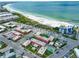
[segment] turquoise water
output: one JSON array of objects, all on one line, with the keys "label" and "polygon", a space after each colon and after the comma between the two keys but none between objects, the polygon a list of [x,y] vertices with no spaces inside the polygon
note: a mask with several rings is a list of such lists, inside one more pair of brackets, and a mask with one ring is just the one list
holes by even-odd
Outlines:
[{"label": "turquoise water", "polygon": [[79,21],[79,2],[67,2],[64,1],[60,2],[19,2],[13,3],[10,7],[14,8],[16,11],[16,9],[21,11],[33,13],[43,15],[51,18],[55,18],[61,21],[70,22],[78,23]]}]

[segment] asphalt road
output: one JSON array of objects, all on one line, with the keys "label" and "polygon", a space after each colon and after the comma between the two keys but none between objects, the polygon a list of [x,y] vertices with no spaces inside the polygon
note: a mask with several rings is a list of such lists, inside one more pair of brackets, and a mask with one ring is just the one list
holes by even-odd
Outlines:
[{"label": "asphalt road", "polygon": [[[64,47],[62,48],[64,49],[60,49],[58,50],[53,54],[48,57],[50,58],[60,58],[64,56],[66,54],[72,49],[76,46],[78,46],[79,44],[79,40],[77,41],[75,41],[69,38],[66,38],[59,34],[59,36],[58,34],[53,32],[53,33],[55,36],[58,35],[61,40],[63,40],[67,41],[67,45]],[[0,34],[0,40],[6,43],[9,47],[13,47],[16,51],[16,54],[17,52],[20,56],[23,52],[25,57],[26,56],[27,56],[31,58],[41,58],[39,56],[31,53],[31,52],[23,50],[25,49],[19,44],[21,43],[25,41],[26,40],[20,40],[16,42],[16,43],[12,41],[7,39]],[[40,29],[33,28],[34,33],[35,32],[39,31],[40,33],[40,31],[46,33],[48,33],[48,31]],[[27,35],[26,39],[30,36],[33,34],[28,34],[30,35]],[[3,51],[8,49],[9,48],[5,48]],[[58,51],[59,51],[59,53],[55,53]],[[13,28],[13,30],[14,30],[14,29]],[[57,35],[55,35],[55,34],[56,34]]]},{"label": "asphalt road", "polygon": [[77,41],[75,41],[69,38],[65,38],[64,40],[67,41],[67,45],[64,47],[62,48],[64,49],[59,49],[58,51],[60,52],[53,54],[55,55],[48,56],[51,58],[61,58],[62,57],[70,51],[70,50],[79,45],[79,40]]},{"label": "asphalt road", "polygon": [[[24,50],[24,49],[20,44],[21,41],[17,41],[16,43],[3,37],[1,34],[0,37],[1,41],[5,42],[7,44],[12,47],[17,51],[15,52],[21,55],[24,51],[24,56],[28,56],[28,57],[32,58],[36,57],[34,58],[41,58],[37,55],[33,54],[30,52]],[[60,52],[58,53],[55,52],[53,56],[53,54],[48,57],[53,58],[59,58],[63,56],[76,46],[79,45],[79,40],[77,41],[76,42],[69,38],[64,38],[64,37],[60,35],[59,39],[60,38],[62,40],[68,41],[67,42],[67,46],[63,47],[63,49],[59,49],[58,51]],[[28,38],[30,34],[31,37],[31,35],[30,33],[27,37]],[[37,31],[36,29],[35,31]],[[40,32],[40,29],[39,30]]]},{"label": "asphalt road", "polygon": [[[0,40],[4,42],[9,46],[15,49],[17,51],[15,52],[21,55],[23,52],[25,57],[26,56],[33,58],[35,57],[40,58],[40,57],[29,52],[24,50],[24,48],[20,45],[12,41],[7,39],[1,35],[0,36]],[[6,50],[7,50],[7,49],[6,48]]]}]

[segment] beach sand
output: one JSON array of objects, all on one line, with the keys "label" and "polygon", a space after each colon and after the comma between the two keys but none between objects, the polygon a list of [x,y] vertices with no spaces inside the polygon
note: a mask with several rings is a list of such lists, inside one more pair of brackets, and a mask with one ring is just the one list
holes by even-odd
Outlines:
[{"label": "beach sand", "polygon": [[66,22],[59,21],[52,18],[53,19],[42,17],[41,17],[37,15],[32,14],[27,12],[25,13],[26,12],[22,12],[18,10],[16,10],[10,7],[11,4],[6,4],[8,5],[2,6],[11,12],[16,12],[21,14],[28,18],[29,18],[42,24],[54,27],[58,27],[62,25],[68,26],[72,26],[74,25]]}]

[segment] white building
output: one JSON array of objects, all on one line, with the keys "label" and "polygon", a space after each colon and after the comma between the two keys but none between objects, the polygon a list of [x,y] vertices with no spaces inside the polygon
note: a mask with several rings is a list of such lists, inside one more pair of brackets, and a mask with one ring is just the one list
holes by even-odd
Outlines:
[{"label": "white building", "polygon": [[76,39],[79,39],[79,26],[76,30]]},{"label": "white building", "polygon": [[1,13],[0,14],[0,23],[10,21],[17,20],[15,19],[20,18],[16,15],[12,15],[14,14],[7,12],[3,12]]},{"label": "white building", "polygon": [[23,34],[27,34],[31,32],[33,30],[29,29],[24,29],[16,28],[15,30]]},{"label": "white building", "polygon": [[17,26],[16,22],[10,22],[2,24],[7,27],[12,28],[16,26]]},{"label": "white building", "polygon": [[77,57],[79,58],[79,49],[78,48],[74,48],[74,51]]},{"label": "white building", "polygon": [[18,40],[22,37],[20,36],[15,36],[11,39],[14,41],[17,41]]},{"label": "white building", "polygon": [[5,31],[6,27],[0,25],[0,32],[1,32]]},{"label": "white building", "polygon": [[38,52],[38,54],[39,54],[43,55],[45,52],[47,48],[48,47],[41,47]]},{"label": "white building", "polygon": [[34,35],[40,35],[41,33],[42,32],[38,32]]},{"label": "white building", "polygon": [[11,16],[12,14],[13,13],[5,12],[1,12],[0,15],[0,17]]},{"label": "white building", "polygon": [[3,36],[11,40],[15,41],[19,40],[22,36],[21,37],[21,33],[14,31],[10,31],[12,32],[8,32],[4,34],[3,35]]},{"label": "white building", "polygon": [[22,44],[24,47],[28,46],[31,42],[31,40],[28,40]]},{"label": "white building", "polygon": [[54,42],[50,42],[49,45],[54,45]]},{"label": "white building", "polygon": [[51,41],[55,40],[54,39],[53,35],[52,37],[51,35],[48,39]]},{"label": "white building", "polygon": [[4,21],[8,21],[13,20],[18,18],[18,16],[14,15],[10,16],[5,17],[7,16],[4,17],[0,17],[0,21],[3,20]]}]

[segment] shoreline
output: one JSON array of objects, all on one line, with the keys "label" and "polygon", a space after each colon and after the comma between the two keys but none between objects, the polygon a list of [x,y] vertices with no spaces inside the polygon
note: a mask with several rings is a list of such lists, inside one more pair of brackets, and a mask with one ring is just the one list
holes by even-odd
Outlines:
[{"label": "shoreline", "polygon": [[62,25],[68,26],[72,26],[74,25],[66,22],[59,21],[54,19],[55,20],[52,20],[53,18],[52,19],[43,17],[37,15],[37,16],[30,13],[17,10],[14,9],[9,6],[12,4],[6,4],[8,5],[4,5],[3,8],[4,8],[13,13],[15,13],[13,12],[19,13],[28,18],[38,22],[41,24],[42,24],[53,27],[58,27]]}]

